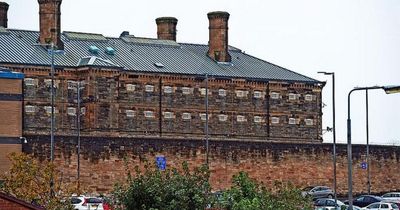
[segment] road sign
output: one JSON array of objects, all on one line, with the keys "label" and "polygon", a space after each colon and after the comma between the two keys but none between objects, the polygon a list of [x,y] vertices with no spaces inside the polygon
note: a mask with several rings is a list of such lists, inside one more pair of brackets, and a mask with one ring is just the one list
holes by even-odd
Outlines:
[{"label": "road sign", "polygon": [[166,160],[165,156],[156,156],[156,163],[159,170],[165,170],[166,168]]},{"label": "road sign", "polygon": [[367,169],[368,168],[368,164],[366,162],[362,162],[361,165],[362,170],[363,169]]}]

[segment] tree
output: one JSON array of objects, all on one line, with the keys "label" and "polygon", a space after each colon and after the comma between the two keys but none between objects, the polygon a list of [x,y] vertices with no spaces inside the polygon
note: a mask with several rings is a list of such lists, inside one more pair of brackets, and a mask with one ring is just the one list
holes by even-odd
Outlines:
[{"label": "tree", "polygon": [[310,210],[312,209],[312,203],[310,199],[302,197],[300,189],[296,188],[291,184],[284,184],[280,182],[275,182],[275,189],[269,190],[250,178],[246,172],[239,172],[239,174],[233,176],[232,187],[225,192],[217,205],[229,210],[284,210],[288,209],[293,210],[299,209]]},{"label": "tree", "polygon": [[206,166],[196,168],[191,172],[187,164],[183,162],[181,170],[173,169],[162,171],[156,167],[151,165],[146,165],[144,173],[136,167],[136,172],[134,176],[128,175],[127,184],[117,184],[113,193],[113,201],[118,201],[117,206],[122,207],[127,210],[174,210],[178,209],[183,210],[194,210],[199,209],[203,210],[208,202],[207,194],[210,190],[210,186],[208,182],[209,176],[209,172]]},{"label": "tree", "polygon": [[[62,202],[64,198],[63,195],[68,195],[72,188],[62,182],[62,178],[60,174],[56,169],[55,165],[48,161],[40,162],[29,155],[22,153],[12,153],[8,156],[12,163],[11,170],[1,177],[4,181],[1,190],[6,193],[28,202],[42,206],[49,210],[62,209],[68,209],[71,207],[67,204]],[[51,177],[53,177],[54,183],[54,196],[50,192],[50,185]]]}]

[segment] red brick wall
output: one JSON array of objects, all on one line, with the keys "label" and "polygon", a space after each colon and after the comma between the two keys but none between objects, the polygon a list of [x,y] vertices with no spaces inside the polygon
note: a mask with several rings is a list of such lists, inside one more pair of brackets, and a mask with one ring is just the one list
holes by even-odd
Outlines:
[{"label": "red brick wall", "polygon": [[[231,176],[240,171],[247,171],[251,177],[270,186],[276,181],[289,181],[298,186],[319,185],[333,186],[332,144],[285,144],[258,142],[251,142],[225,141],[210,141],[210,156],[211,182],[215,191],[230,186]],[[174,139],[112,138],[82,138],[81,169],[81,185],[90,192],[109,192],[116,181],[124,180],[127,173],[124,162],[124,158],[128,165],[130,170],[133,174],[135,166],[144,167],[145,161],[154,162],[157,155],[164,155],[167,160],[167,168],[179,167],[183,161],[187,161],[192,167],[205,163],[205,144],[203,140]],[[399,147],[381,146],[371,146],[371,179],[373,192],[382,192],[400,189],[400,165],[399,161],[400,153]],[[63,172],[66,180],[75,183],[77,170],[76,137],[56,137],[56,161]],[[361,162],[365,160],[365,146],[353,145],[354,193],[367,192],[367,171],[360,168]],[[338,145],[337,167],[338,192],[343,194],[347,193],[347,156],[346,145]],[[24,147],[24,152],[33,153],[39,159],[48,158],[50,154],[48,137],[40,136],[29,136],[30,143]]]},{"label": "red brick wall", "polygon": [[3,210],[34,210],[34,208],[27,207],[15,202],[5,199],[1,197],[0,198],[0,209]]}]

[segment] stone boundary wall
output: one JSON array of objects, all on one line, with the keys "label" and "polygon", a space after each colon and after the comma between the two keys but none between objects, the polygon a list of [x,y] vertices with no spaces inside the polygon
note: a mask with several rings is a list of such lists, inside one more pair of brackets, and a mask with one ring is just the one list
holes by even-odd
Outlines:
[{"label": "stone boundary wall", "polygon": [[[224,189],[230,186],[232,176],[240,171],[246,171],[253,177],[269,186],[273,185],[277,181],[289,181],[298,186],[319,185],[325,185],[333,187],[333,177],[332,144],[300,144],[235,141],[215,141],[211,140],[209,158],[211,173],[211,182],[214,190]],[[106,193],[111,190],[115,182],[124,180],[129,169],[133,174],[135,166],[144,167],[146,161],[154,162],[156,156],[161,155],[165,156],[167,161],[167,168],[179,167],[183,161],[187,161],[191,167],[205,163],[205,141],[200,139],[119,138],[97,137],[81,137],[81,186],[89,192]],[[400,147],[390,146],[379,146],[373,145],[370,147],[372,192],[378,193],[400,189]],[[71,182],[76,182],[77,166],[77,138],[70,136],[56,136],[55,160],[65,179]],[[367,192],[367,170],[361,168],[361,164],[365,159],[366,150],[364,145],[353,145],[353,152],[353,189],[354,193]],[[32,154],[40,160],[44,160],[50,156],[50,136],[27,136],[28,143],[23,145],[23,151]],[[338,193],[347,194],[347,154],[346,145],[340,144],[337,148],[337,173]]]}]

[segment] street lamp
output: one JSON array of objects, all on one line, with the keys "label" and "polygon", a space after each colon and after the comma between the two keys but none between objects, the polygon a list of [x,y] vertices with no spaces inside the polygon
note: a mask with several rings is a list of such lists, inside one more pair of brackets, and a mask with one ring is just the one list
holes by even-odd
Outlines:
[{"label": "street lamp", "polygon": [[348,94],[348,109],[347,130],[347,140],[348,160],[348,192],[349,210],[353,210],[352,186],[352,155],[351,136],[351,128],[350,107],[350,103],[351,93],[355,91],[364,90],[369,91],[367,90],[379,89],[383,89],[386,93],[387,94],[400,93],[400,86],[374,86],[370,87],[357,87],[351,90]]},{"label": "street lamp", "polygon": [[335,76],[334,72],[318,72],[318,73],[326,75],[331,75],[332,77],[332,92],[333,114],[333,167],[334,185],[334,192],[335,206],[337,206],[337,179],[336,156],[336,135],[335,116]]},{"label": "street lamp", "polygon": [[209,166],[209,133],[208,116],[208,110],[209,106],[208,93],[208,75],[206,72],[205,76],[206,82],[206,88],[205,93],[206,95],[205,100],[206,118],[205,132],[206,134],[206,161],[207,169]]},{"label": "street lamp", "polygon": [[[56,50],[56,47],[53,42],[49,44],[34,44],[34,46],[40,46],[49,47],[48,52],[51,56],[51,69],[50,73],[51,77],[51,89],[50,93],[51,97],[51,124],[50,128],[51,148],[50,147],[51,152],[50,159],[52,164],[54,160],[54,126],[55,122],[54,117],[55,119],[54,112],[54,94],[55,96],[54,89],[54,85],[55,65],[55,54],[62,54],[65,52],[62,50]],[[50,193],[53,198],[54,195],[54,180],[53,173],[51,173],[50,188]]]}]

